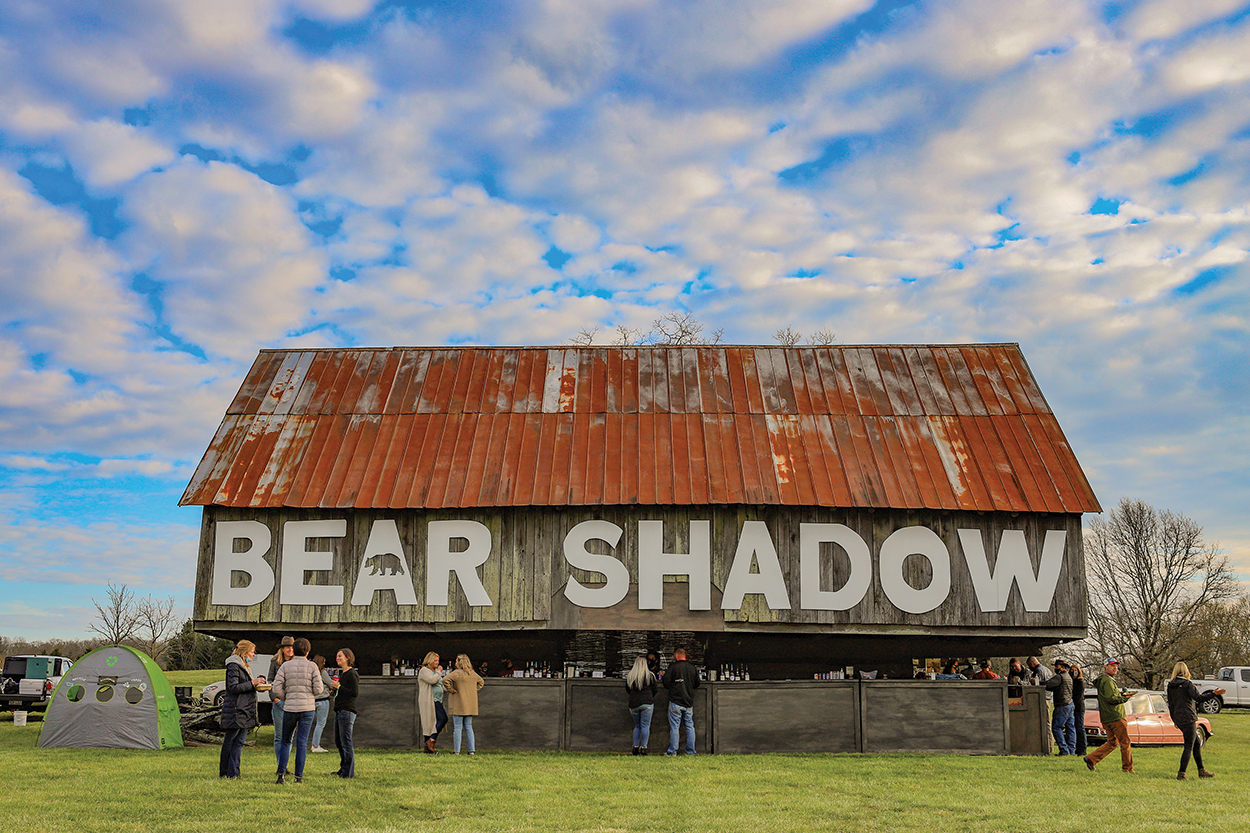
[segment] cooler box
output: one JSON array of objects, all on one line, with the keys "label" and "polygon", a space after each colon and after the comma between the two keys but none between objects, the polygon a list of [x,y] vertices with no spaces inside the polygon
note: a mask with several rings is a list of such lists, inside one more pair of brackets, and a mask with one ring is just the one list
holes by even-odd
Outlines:
[{"label": "cooler box", "polygon": [[43,694],[45,687],[46,680],[41,678],[39,679],[22,679],[19,684],[19,695],[30,695],[39,696]]}]

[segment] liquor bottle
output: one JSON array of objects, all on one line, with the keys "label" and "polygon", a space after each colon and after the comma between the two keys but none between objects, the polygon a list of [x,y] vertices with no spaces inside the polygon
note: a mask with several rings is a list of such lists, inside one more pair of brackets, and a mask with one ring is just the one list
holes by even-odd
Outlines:
[{"label": "liquor bottle", "polygon": [[750,681],[750,675],[748,666],[744,665],[744,672],[743,681]]}]

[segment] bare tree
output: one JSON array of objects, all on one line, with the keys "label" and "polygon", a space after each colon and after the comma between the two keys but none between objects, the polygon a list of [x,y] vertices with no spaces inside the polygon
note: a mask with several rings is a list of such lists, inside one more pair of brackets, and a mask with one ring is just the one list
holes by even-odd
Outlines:
[{"label": "bare tree", "polygon": [[1195,625],[1187,634],[1183,634],[1177,649],[1178,658],[1185,660],[1195,674],[1214,674],[1220,667],[1244,664],[1250,655],[1250,596],[1243,595],[1229,602],[1211,602],[1204,606],[1195,619]]},{"label": "bare tree", "polygon": [[623,347],[639,345],[643,343],[644,335],[641,329],[633,328],[628,327],[622,324],[618,324],[615,330],[616,336],[615,345]]},{"label": "bare tree", "polygon": [[773,339],[782,347],[792,347],[798,344],[803,338],[802,334],[788,325],[786,327],[778,329],[773,335]]},{"label": "bare tree", "polygon": [[139,628],[136,635],[139,646],[155,661],[159,662],[171,639],[179,628],[179,623],[173,613],[174,601],[172,596],[159,600],[149,596],[138,602],[136,609]]},{"label": "bare tree", "polygon": [[822,328],[812,333],[809,339],[809,343],[816,346],[829,346],[836,343],[836,337],[834,331]]},{"label": "bare tree", "polygon": [[1186,635],[1193,631],[1205,607],[1234,596],[1236,584],[1227,562],[1217,546],[1204,542],[1202,528],[1188,517],[1165,510],[1158,510],[1142,501],[1125,498],[1104,518],[1095,518],[1085,539],[1089,587],[1090,640],[1103,656],[1122,655],[1124,674],[1137,684],[1153,690],[1179,658]]},{"label": "bare tree", "polygon": [[120,645],[134,637],[139,628],[139,614],[135,604],[133,591],[129,590],[126,585],[116,586],[110,582],[108,586],[108,600],[107,605],[93,599],[93,603],[97,611],[97,621],[89,624],[88,630],[99,635],[107,644]]},{"label": "bare tree", "polygon": [[646,339],[649,343],[660,345],[713,345],[721,343],[723,336],[723,327],[712,332],[707,336],[703,336],[704,325],[693,317],[691,313],[670,312],[655,320]]},{"label": "bare tree", "polygon": [[568,340],[568,344],[575,346],[581,346],[588,347],[593,345],[596,336],[599,330],[598,326],[588,329],[584,327],[579,329],[578,334]]}]

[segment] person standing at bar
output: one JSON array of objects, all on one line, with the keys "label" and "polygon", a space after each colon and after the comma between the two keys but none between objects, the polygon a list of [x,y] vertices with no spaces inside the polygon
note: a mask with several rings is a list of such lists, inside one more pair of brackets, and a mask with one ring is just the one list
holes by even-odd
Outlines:
[{"label": "person standing at bar", "polygon": [[1079,665],[1072,663],[1069,668],[1069,673],[1073,683],[1075,754],[1084,757],[1087,753],[1087,739],[1085,731],[1085,715],[1086,709],[1084,695],[1086,686],[1084,677]]},{"label": "person standing at bar", "polygon": [[335,774],[342,778],[354,778],[354,752],[353,739],[354,725],[357,714],[356,709],[359,674],[355,667],[354,652],[347,648],[341,648],[336,655],[336,664],[339,670],[332,679],[332,688],[337,692],[334,700],[336,741],[340,755],[340,768]]},{"label": "person standing at bar", "polygon": [[647,749],[654,706],[654,698],[658,690],[657,678],[650,668],[646,657],[638,655],[626,679],[626,687],[630,712],[634,722],[632,755],[648,755]]},{"label": "person standing at bar", "polygon": [[[282,665],[294,656],[294,636],[284,636],[281,640],[277,653],[271,658],[266,679],[271,685],[275,680]],[[280,748],[284,710],[284,704],[275,691],[271,695],[271,716],[274,728],[274,746],[275,760],[280,759],[279,746]],[[277,774],[287,774],[280,767]]]},{"label": "person standing at bar", "polygon": [[663,684],[669,695],[668,713],[670,729],[670,740],[666,755],[673,756],[677,754],[681,735],[684,729],[686,745],[685,754],[696,755],[696,742],[693,718],[694,700],[694,690],[699,687],[700,681],[697,669],[687,661],[685,649],[679,648],[674,651],[674,661],[664,673]]},{"label": "person standing at bar", "polygon": [[315,718],[315,696],[322,691],[322,683],[319,669],[307,658],[311,647],[307,639],[301,637],[295,640],[294,650],[297,655],[283,663],[273,684],[273,694],[285,702],[282,734],[279,751],[277,784],[285,784],[285,773],[293,743],[295,750],[295,783],[302,783],[308,740]]},{"label": "person standing at bar", "polygon": [[459,654],[455,661],[455,669],[443,679],[444,687],[451,697],[449,703],[453,724],[453,744],[454,754],[460,754],[462,735],[467,743],[467,751],[469,755],[475,755],[475,737],[471,719],[478,714],[478,691],[484,687],[484,679],[475,672],[467,655]]},{"label": "person standing at bar", "polygon": [[1065,661],[1056,659],[1054,665],[1054,672],[1044,685],[1053,694],[1052,732],[1061,756],[1075,754],[1074,688],[1072,679],[1067,672],[1068,667]]},{"label": "person standing at bar", "polygon": [[253,677],[249,663],[255,656],[255,644],[247,640],[241,640],[226,661],[226,680],[220,722],[225,732],[220,756],[219,777],[236,779],[240,777],[241,753],[248,731],[258,725],[256,686],[263,684],[263,677]]},{"label": "person standing at bar", "polygon": [[437,735],[438,734],[436,700],[434,690],[437,685],[441,689],[442,677],[438,670],[440,656],[432,651],[426,654],[418,673],[418,708],[424,747],[424,751],[429,754],[434,754]]},{"label": "person standing at bar", "polygon": [[1126,773],[1134,773],[1130,739],[1128,734],[1126,715],[1124,706],[1132,692],[1120,690],[1116,683],[1115,678],[1119,670],[1119,660],[1114,658],[1106,658],[1104,665],[1104,673],[1097,678],[1094,685],[1098,693],[1100,718],[1108,740],[1098,748],[1083,758],[1088,769],[1094,771],[1099,762],[1118,746],[1120,747],[1122,771]]}]

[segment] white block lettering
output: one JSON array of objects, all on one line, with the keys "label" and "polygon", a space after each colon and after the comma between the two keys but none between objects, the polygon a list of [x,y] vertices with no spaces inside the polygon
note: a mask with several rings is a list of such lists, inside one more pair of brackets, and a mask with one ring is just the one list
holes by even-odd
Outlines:
[{"label": "white block lettering", "polygon": [[307,551],[307,543],[309,538],[338,538],[346,535],[347,522],[344,518],[335,520],[291,521],[284,524],[281,557],[281,584],[279,598],[280,604],[293,605],[342,605],[345,593],[344,588],[338,585],[309,585],[305,583],[306,573],[316,571],[332,571],[334,567],[334,553],[329,551]]},{"label": "white block lettering", "polygon": [[958,534],[980,609],[985,612],[1005,611],[1013,581],[1018,586],[1025,610],[1032,612],[1047,612],[1051,606],[1062,566],[1066,544],[1066,532],[1062,530],[1048,530],[1045,535],[1039,567],[1035,576],[1023,530],[1003,530],[994,569],[991,573],[981,530],[958,529]]},{"label": "white block lettering", "polygon": [[563,593],[569,601],[578,606],[592,608],[608,608],[620,602],[628,594],[630,579],[628,568],[614,556],[594,554],[587,551],[586,544],[589,540],[603,540],[615,549],[624,531],[617,525],[608,521],[593,520],[577,524],[565,537],[563,547],[565,559],[574,568],[603,574],[606,582],[602,587],[588,588],[570,574]]},{"label": "white block lettering", "polygon": [[[879,555],[881,586],[886,595],[896,607],[908,613],[918,614],[934,610],[945,601],[951,588],[951,574],[949,553],[942,539],[931,529],[919,526],[897,529],[882,543]],[[932,579],[927,588],[917,589],[908,584],[902,573],[903,564],[909,555],[921,555],[931,563]]]},{"label": "white block lettering", "polygon": [[389,519],[381,519],[373,523],[351,599],[352,606],[372,605],[377,592],[385,590],[393,591],[397,605],[414,605],[418,604],[408,559],[405,555],[396,522]]},{"label": "white block lettering", "polygon": [[689,524],[689,554],[664,553],[664,521],[643,520],[638,522],[639,548],[639,609],[663,609],[663,580],[665,576],[682,575],[689,577],[689,610],[711,610],[710,555],[710,521],[691,520]]},{"label": "white block lettering", "polygon": [[[214,605],[235,605],[248,606],[262,602],[275,588],[275,576],[272,568],[263,558],[271,547],[272,535],[268,526],[257,521],[218,521],[215,526],[214,562],[210,603]],[[232,587],[232,572],[241,572],[249,575],[249,584],[244,587]],[[244,552],[233,552],[236,540],[245,540],[250,543]]]},{"label": "white block lettering", "polygon": [[[426,604],[433,606],[448,605],[450,576],[454,571],[469,604],[475,607],[494,606],[476,570],[490,558],[492,545],[490,529],[479,522],[462,520],[444,521],[431,521],[427,528],[427,565]],[[451,552],[452,539],[463,539],[469,544],[463,552]]]},{"label": "white block lettering", "polygon": [[[868,546],[854,530],[843,524],[800,523],[800,608],[807,610],[847,610],[860,603],[871,586],[873,571],[872,557]],[[822,543],[832,543],[841,547],[846,553],[850,563],[850,571],[842,587],[832,591],[822,590],[820,586],[821,574],[820,570],[821,548]]]},{"label": "white block lettering", "polygon": [[[747,593],[764,595],[766,603],[771,609],[790,609],[790,604],[787,589],[774,544],[766,524],[761,521],[746,521],[743,525],[738,545],[723,592],[721,609],[739,610]],[[753,555],[758,565],[759,573],[750,572]]]}]

